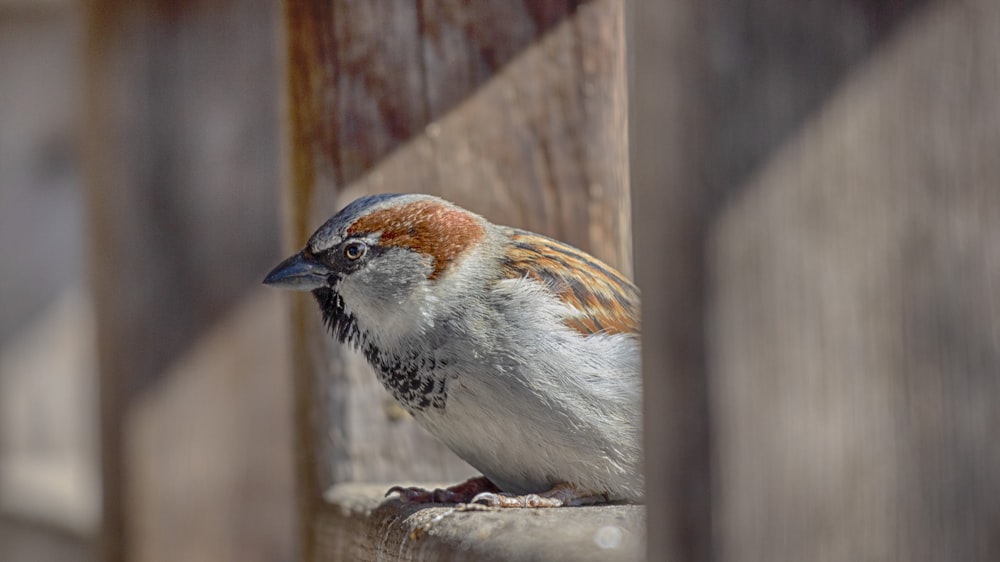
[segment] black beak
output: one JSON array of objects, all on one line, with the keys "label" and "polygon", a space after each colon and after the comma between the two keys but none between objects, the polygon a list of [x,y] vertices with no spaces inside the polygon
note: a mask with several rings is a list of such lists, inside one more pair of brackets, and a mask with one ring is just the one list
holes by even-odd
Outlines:
[{"label": "black beak", "polygon": [[331,273],[330,269],[326,266],[305,256],[300,252],[283,261],[268,274],[262,282],[266,285],[283,289],[302,291],[310,291],[322,287],[328,286],[328,279]]}]

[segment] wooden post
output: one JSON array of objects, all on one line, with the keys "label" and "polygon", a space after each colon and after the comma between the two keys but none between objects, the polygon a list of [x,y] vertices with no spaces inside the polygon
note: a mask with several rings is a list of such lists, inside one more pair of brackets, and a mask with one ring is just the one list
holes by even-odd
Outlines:
[{"label": "wooden post", "polygon": [[903,23],[896,33],[766,165],[722,216],[712,244],[712,403],[716,469],[713,503],[720,561],[814,560],[1000,560],[1000,498],[997,429],[1000,425],[1000,251],[1000,126],[1000,33],[1000,5],[991,0],[954,3],[932,3]]},{"label": "wooden post", "polygon": [[[623,4],[616,0],[580,2],[369,2],[286,0],[286,31],[288,44],[289,250],[302,246],[309,232],[351,199],[366,191],[423,192],[441,195],[494,220],[546,233],[588,250],[628,273],[630,269],[629,203],[626,168],[626,114]],[[306,559],[325,558],[315,545],[324,532],[319,514],[323,508],[322,493],[333,484],[352,481],[455,480],[475,473],[405,417],[380,388],[364,361],[340,348],[325,332],[313,303],[306,298],[295,301],[293,321],[300,485]]]},{"label": "wooden post", "polygon": [[[260,325],[257,333],[234,331],[213,348],[223,355],[188,364],[190,372],[205,373],[201,380],[171,379],[169,367],[242,300],[278,256],[274,186],[278,181],[277,86],[274,41],[276,15],[272,7],[256,2],[199,3],[99,0],[88,3],[86,149],[91,275],[97,317],[103,481],[103,558],[110,561],[175,557],[190,560],[224,551],[244,560],[276,552],[289,555],[290,516],[275,524],[268,535],[253,532],[253,523],[290,512],[280,502],[246,507],[238,501],[212,503],[206,510],[196,492],[204,486],[221,498],[256,493],[289,474],[280,470],[283,441],[256,435],[255,449],[226,450],[233,440],[263,421],[281,429],[283,406],[278,390],[270,402],[254,394],[286,381],[284,371],[267,372],[263,362],[240,374],[241,359],[252,356],[235,341],[257,341],[261,352],[269,339],[255,337],[262,333],[281,334],[275,325]],[[211,521],[239,522],[224,529],[199,527],[196,533],[184,531],[196,508],[220,514]],[[272,472],[247,467],[264,450],[278,459]],[[161,540],[172,549],[158,552],[142,536],[184,537],[183,541]],[[183,431],[192,418],[231,426],[211,425],[193,433]],[[182,398],[200,387],[219,392],[194,402]],[[207,451],[194,463],[172,463],[191,450]],[[280,341],[274,341],[268,358],[283,356]],[[156,511],[162,498],[177,511]],[[238,545],[231,542],[233,528],[243,531]],[[267,322],[267,307],[252,319]],[[246,384],[247,393],[229,392]]]},{"label": "wooden post", "polygon": [[708,232],[708,192],[702,169],[706,161],[707,58],[708,42],[703,3],[696,0],[666,2],[636,1],[633,22],[633,70],[631,78],[631,165],[637,281],[643,297],[643,354],[648,522],[648,560],[711,560],[709,386],[705,347],[706,271],[705,256]]}]

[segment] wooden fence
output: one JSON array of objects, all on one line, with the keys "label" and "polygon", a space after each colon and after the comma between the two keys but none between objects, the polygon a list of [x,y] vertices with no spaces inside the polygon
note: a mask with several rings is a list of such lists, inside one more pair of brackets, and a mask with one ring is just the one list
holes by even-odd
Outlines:
[{"label": "wooden fence", "polygon": [[[598,0],[538,2],[286,0],[281,14],[247,1],[186,3],[101,1],[90,6],[88,145],[94,278],[100,339],[107,559],[300,557],[318,560],[384,555],[422,559],[485,555],[513,560],[553,555],[568,543],[604,560],[640,556],[643,517],[648,560],[988,560],[1000,558],[1000,449],[992,443],[1000,421],[1000,160],[1000,9],[994,1],[817,3],[812,11],[781,2],[717,3]],[[344,203],[362,192],[417,191],[443,195],[494,220],[549,234],[586,249],[631,274],[642,287],[648,504],[622,511],[572,510],[541,516],[386,509],[363,482],[454,481],[473,472],[398,412],[363,363],[325,337],[311,301],[294,298],[287,335],[278,301],[246,290],[264,271]],[[299,535],[292,540],[290,441],[294,446]],[[546,531],[512,550],[508,532]],[[203,361],[175,361],[197,341]],[[284,223],[284,249],[278,249],[277,216]],[[219,462],[195,463],[191,450]],[[261,489],[274,501],[252,502]]]}]

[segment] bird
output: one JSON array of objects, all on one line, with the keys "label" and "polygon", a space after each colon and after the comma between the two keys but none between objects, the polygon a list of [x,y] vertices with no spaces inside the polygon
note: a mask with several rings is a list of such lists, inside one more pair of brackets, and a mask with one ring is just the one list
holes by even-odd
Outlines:
[{"label": "bird", "polygon": [[386,391],[423,427],[483,475],[444,489],[394,486],[386,493],[412,503],[455,502],[501,507],[556,507],[610,502],[642,504],[644,492],[641,459],[640,302],[639,289],[622,274],[583,251],[543,235],[491,223],[483,217],[440,198],[421,194],[376,194],[355,199],[316,230],[301,250],[277,265],[264,279],[264,285],[313,293],[327,330],[340,342],[363,354]]}]

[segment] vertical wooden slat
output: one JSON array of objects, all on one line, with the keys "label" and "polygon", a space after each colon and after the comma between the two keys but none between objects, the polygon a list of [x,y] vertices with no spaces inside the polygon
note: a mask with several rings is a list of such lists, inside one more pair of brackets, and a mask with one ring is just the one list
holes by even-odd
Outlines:
[{"label": "vertical wooden slat", "polygon": [[[136,559],[141,548],[128,534],[133,517],[125,511],[123,494],[137,466],[121,446],[130,434],[138,398],[156,390],[168,365],[245,294],[276,257],[277,222],[273,186],[277,181],[277,125],[273,47],[273,15],[269,5],[237,1],[225,3],[97,0],[88,4],[86,150],[92,287],[96,306],[100,375],[105,559]],[[220,397],[219,409],[235,406]]]},{"label": "vertical wooden slat", "polygon": [[1000,453],[996,445],[1000,385],[1000,160],[996,157],[1000,139],[1000,33],[1000,5],[990,0],[931,4],[909,19],[761,171],[722,217],[712,248],[713,290],[717,299],[712,313],[713,407],[717,449],[716,491],[713,500],[721,561],[813,560],[994,560],[1000,558],[1000,486]]},{"label": "vertical wooden slat", "polygon": [[707,42],[703,2],[663,2],[636,0],[632,23],[632,72],[630,80],[630,137],[636,279],[643,296],[643,354],[648,523],[648,559],[702,561],[711,559],[710,436],[705,342],[705,253],[707,232],[707,191],[701,168],[706,160]]},{"label": "vertical wooden slat", "polygon": [[[590,250],[625,271],[630,271],[622,3],[606,0],[577,3],[491,2],[354,3],[289,0],[286,4],[286,31],[288,42],[290,247],[299,247],[311,230],[353,197],[371,191],[417,191],[439,194],[497,221],[548,233]],[[293,303],[302,499],[307,560],[322,556],[315,549],[315,510],[321,491],[334,482],[416,479],[446,480],[474,474],[394,407],[360,357],[346,352],[325,333],[314,304],[306,298]]]}]

